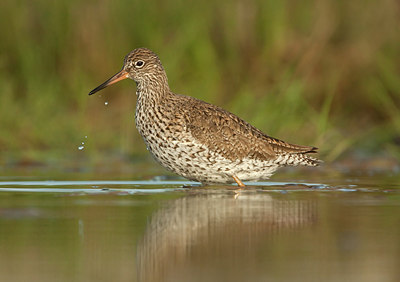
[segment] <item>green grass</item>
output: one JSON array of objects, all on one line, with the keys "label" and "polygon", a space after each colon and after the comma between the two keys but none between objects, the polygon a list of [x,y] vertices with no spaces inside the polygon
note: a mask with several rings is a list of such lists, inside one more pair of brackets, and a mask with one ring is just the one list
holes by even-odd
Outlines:
[{"label": "green grass", "polygon": [[108,152],[131,154],[145,154],[145,148],[134,127],[133,116],[135,102],[134,83],[123,82],[102,91],[101,95],[89,97],[88,92],[120,69],[124,55],[135,48],[145,46],[158,53],[167,71],[171,88],[176,92],[193,96],[221,106],[239,115],[270,135],[295,143],[320,146],[323,157],[329,161],[356,150],[363,150],[374,153],[385,152],[398,155],[399,147],[395,141],[400,136],[400,38],[399,34],[400,10],[396,0],[378,1],[242,1],[228,2],[211,0],[193,3],[186,1],[43,1],[7,1],[2,4],[0,11],[0,146],[2,152],[16,152],[23,155],[33,151],[75,153],[84,136],[89,136],[85,152],[93,155]]}]

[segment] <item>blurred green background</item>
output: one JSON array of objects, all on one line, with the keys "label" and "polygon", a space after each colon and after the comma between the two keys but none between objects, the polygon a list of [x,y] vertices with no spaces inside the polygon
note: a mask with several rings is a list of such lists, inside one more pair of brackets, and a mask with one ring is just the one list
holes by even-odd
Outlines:
[{"label": "blurred green background", "polygon": [[[218,105],[240,116],[268,134],[289,142],[320,147],[322,158],[327,162],[355,154],[399,156],[400,149],[400,3],[395,0],[371,1],[360,0],[344,1],[333,0],[307,1],[262,0],[216,1],[107,1],[50,1],[46,0],[20,1],[5,0],[0,5],[0,146],[3,162],[11,158],[32,160],[47,155],[61,157],[82,156],[89,157],[113,154],[134,157],[147,154],[144,144],[134,126],[135,86],[134,81],[124,81],[90,97],[88,92],[121,69],[125,54],[138,47],[148,47],[159,55],[168,74],[170,86],[174,92],[193,96]],[[77,150],[83,141],[86,149]]]}]

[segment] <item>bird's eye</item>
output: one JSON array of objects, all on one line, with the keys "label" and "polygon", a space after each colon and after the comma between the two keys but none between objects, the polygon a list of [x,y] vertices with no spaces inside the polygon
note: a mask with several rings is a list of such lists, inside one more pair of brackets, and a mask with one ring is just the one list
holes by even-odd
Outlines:
[{"label": "bird's eye", "polygon": [[135,66],[136,68],[140,68],[143,67],[144,63],[144,61],[140,60],[139,60],[135,62]]}]

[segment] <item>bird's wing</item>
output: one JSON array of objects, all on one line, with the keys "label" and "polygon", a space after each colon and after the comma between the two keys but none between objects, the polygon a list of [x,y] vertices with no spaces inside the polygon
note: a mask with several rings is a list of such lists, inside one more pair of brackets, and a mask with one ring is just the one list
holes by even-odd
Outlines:
[{"label": "bird's wing", "polygon": [[190,101],[186,101],[186,105],[177,111],[176,114],[181,116],[181,120],[184,120],[186,130],[199,142],[207,146],[209,150],[213,151],[231,160],[242,159],[247,157],[252,159],[267,160],[275,159],[277,155],[284,153],[302,154],[315,152],[316,148],[312,147],[295,145],[270,137],[235,115],[216,106],[194,99],[190,99]]}]

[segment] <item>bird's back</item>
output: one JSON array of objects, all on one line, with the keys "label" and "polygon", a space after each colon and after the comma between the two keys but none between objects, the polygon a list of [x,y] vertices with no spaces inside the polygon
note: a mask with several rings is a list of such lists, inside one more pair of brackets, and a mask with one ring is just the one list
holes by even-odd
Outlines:
[{"label": "bird's back", "polygon": [[[172,94],[169,102],[173,105],[175,119],[181,121],[188,133],[190,133],[196,141],[206,146],[209,150],[217,153],[229,160],[235,160],[247,158],[262,161],[271,162],[275,160],[279,161],[281,165],[309,165],[313,166],[318,165],[319,161],[306,154],[318,152],[316,147],[296,145],[268,136],[261,131],[237,116],[217,106],[205,102],[192,97],[180,95]],[[279,156],[292,156],[295,158],[289,158],[280,159]]]}]

